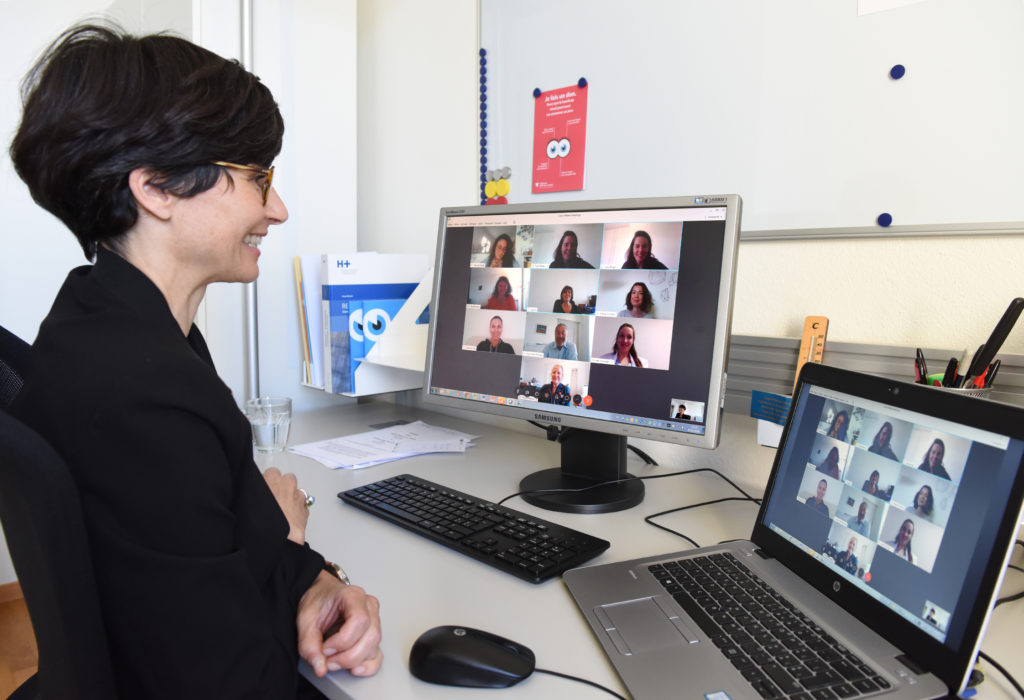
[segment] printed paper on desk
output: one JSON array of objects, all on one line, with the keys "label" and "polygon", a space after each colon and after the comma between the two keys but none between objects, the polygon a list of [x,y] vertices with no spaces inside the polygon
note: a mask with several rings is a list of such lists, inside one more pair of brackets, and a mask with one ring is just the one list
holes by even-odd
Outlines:
[{"label": "printed paper on desk", "polygon": [[[439,444],[449,446],[461,443],[461,452],[478,436],[429,425],[420,421],[408,424],[393,426],[385,429],[290,447],[291,452],[312,458],[331,468],[343,468],[354,469],[441,450],[435,449]],[[404,451],[395,451],[399,444]]]}]

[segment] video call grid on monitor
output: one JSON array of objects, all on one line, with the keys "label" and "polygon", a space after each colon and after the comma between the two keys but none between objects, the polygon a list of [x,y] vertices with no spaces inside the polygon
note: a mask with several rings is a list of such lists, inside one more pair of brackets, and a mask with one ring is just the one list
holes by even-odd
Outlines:
[{"label": "video call grid on monitor", "polygon": [[940,641],[945,641],[968,573],[964,563],[969,560],[984,510],[998,482],[992,477],[1005,456],[1010,441],[1003,436],[811,386],[806,411],[814,414],[799,418],[802,431],[791,443],[800,445],[784,458],[785,480],[793,491],[792,505],[766,515],[769,527],[827,565]]},{"label": "video call grid on monitor", "polygon": [[434,343],[429,392],[436,395],[523,407],[543,405],[543,410],[701,435],[708,426],[712,358],[720,312],[726,207],[675,207],[666,208],[577,212],[569,224],[559,213],[523,213],[500,216],[448,216],[443,225],[443,242],[439,252]]}]

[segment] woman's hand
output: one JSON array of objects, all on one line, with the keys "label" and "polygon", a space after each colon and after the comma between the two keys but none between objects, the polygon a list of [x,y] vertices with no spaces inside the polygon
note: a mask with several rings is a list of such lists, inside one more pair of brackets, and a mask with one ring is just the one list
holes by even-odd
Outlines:
[{"label": "woman's hand", "polygon": [[288,539],[300,545],[305,543],[305,530],[309,515],[309,511],[306,505],[306,495],[298,490],[296,476],[290,473],[282,475],[276,467],[271,467],[264,472],[263,476],[271,491],[287,519],[290,527]]},{"label": "woman's hand", "polygon": [[[297,614],[298,648],[300,656],[308,662],[318,677],[323,677],[328,671],[347,670],[354,676],[369,676],[376,673],[382,663],[382,653],[380,649],[381,631],[378,599],[365,593],[362,588],[343,583],[326,572],[321,572],[300,601]],[[333,628],[338,628],[325,639],[324,635]]]}]

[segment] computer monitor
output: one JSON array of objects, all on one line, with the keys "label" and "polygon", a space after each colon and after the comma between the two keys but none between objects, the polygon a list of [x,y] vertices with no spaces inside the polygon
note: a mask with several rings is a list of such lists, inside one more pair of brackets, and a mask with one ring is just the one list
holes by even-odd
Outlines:
[{"label": "computer monitor", "polygon": [[699,196],[443,208],[440,217],[424,389],[426,402],[560,427],[561,465],[529,474],[520,484],[525,500],[540,507],[566,512],[607,512],[628,508],[643,500],[643,482],[629,477],[626,468],[626,440],[635,437],[705,448],[715,448],[719,437],[741,205],[738,195]]}]

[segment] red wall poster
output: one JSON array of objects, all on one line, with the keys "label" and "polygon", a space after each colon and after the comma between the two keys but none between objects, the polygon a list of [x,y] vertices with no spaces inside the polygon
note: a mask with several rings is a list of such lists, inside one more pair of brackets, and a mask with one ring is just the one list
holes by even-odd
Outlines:
[{"label": "red wall poster", "polygon": [[540,93],[535,99],[535,123],[532,192],[537,193],[582,190],[584,186],[587,98],[588,87],[584,82],[584,86],[576,85]]}]

